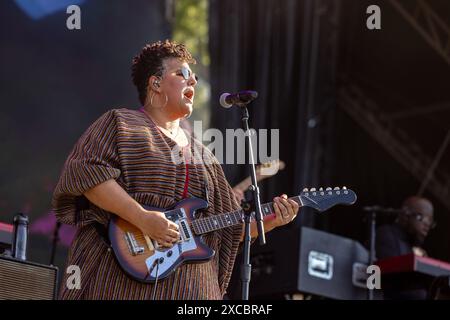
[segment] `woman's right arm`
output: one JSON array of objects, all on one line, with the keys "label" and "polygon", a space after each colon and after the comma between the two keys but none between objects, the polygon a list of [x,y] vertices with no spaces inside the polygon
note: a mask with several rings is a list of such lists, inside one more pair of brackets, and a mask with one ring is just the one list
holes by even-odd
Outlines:
[{"label": "woman's right arm", "polygon": [[114,214],[140,228],[142,232],[158,242],[162,246],[170,247],[175,242],[179,239],[178,225],[167,219],[163,213],[158,211],[150,211],[145,209],[135,200],[112,178],[86,191],[84,195],[87,199],[97,206],[105,210]]}]

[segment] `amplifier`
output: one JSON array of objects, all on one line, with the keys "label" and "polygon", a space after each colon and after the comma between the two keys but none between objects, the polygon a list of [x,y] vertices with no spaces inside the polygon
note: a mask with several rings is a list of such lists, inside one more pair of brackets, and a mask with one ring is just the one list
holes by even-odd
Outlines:
[{"label": "amplifier", "polygon": [[[367,276],[366,269],[368,262],[368,251],[359,243],[350,239],[310,228],[303,227],[279,231],[275,230],[267,235],[267,244],[263,246],[253,245],[251,253],[252,274],[250,285],[250,299],[282,298],[284,295],[305,294],[333,299],[364,300],[367,296],[366,282]],[[241,260],[237,260],[236,264],[240,264]]]},{"label": "amplifier", "polygon": [[58,268],[53,266],[48,266],[12,258],[0,255],[0,300],[51,300],[56,299],[57,289],[57,282]]}]

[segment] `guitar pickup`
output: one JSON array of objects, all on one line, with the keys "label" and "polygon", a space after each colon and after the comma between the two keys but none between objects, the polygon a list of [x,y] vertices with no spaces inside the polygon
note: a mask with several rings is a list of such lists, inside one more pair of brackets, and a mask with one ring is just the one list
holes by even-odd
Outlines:
[{"label": "guitar pickup", "polygon": [[191,239],[190,233],[187,224],[186,220],[182,219],[184,220],[179,220],[178,226],[179,225],[180,236],[180,240],[183,241],[187,241]]},{"label": "guitar pickup", "polygon": [[126,232],[125,234],[125,238],[128,248],[130,252],[133,256],[141,254],[143,254],[145,249],[143,246],[139,246],[133,234],[129,232]]}]

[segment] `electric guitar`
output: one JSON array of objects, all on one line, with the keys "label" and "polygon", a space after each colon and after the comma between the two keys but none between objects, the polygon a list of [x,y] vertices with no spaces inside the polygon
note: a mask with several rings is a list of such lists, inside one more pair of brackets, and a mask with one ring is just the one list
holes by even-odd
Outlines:
[{"label": "electric guitar", "polygon": [[[220,214],[203,218],[196,218],[196,211],[207,208],[207,202],[198,198],[188,198],[179,202],[172,208],[167,210],[145,206],[145,209],[164,212],[165,217],[179,225],[180,239],[172,248],[162,247],[155,241],[142,233],[139,228],[115,215],[111,219],[108,229],[109,237],[114,254],[121,268],[131,277],[141,282],[152,283],[159,279],[163,279],[169,276],[176,268],[185,263],[195,263],[206,262],[214,256],[215,252],[203,242],[202,235],[217,230],[237,225],[243,223],[244,214],[242,210]],[[300,195],[290,198],[298,203],[302,207],[311,207],[321,212],[339,204],[351,205],[357,200],[356,194],[351,189],[335,187],[337,188],[304,189]],[[273,203],[265,203],[261,207],[264,218],[275,216]]]}]

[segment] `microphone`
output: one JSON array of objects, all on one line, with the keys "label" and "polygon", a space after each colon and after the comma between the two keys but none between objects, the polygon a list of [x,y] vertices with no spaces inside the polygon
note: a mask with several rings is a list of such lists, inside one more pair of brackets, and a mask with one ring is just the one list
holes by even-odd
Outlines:
[{"label": "microphone", "polygon": [[233,94],[227,93],[223,93],[220,97],[220,105],[225,108],[229,108],[234,105],[244,105],[249,103],[258,97],[258,93],[255,91],[247,90],[249,91],[241,91],[237,93]]}]

